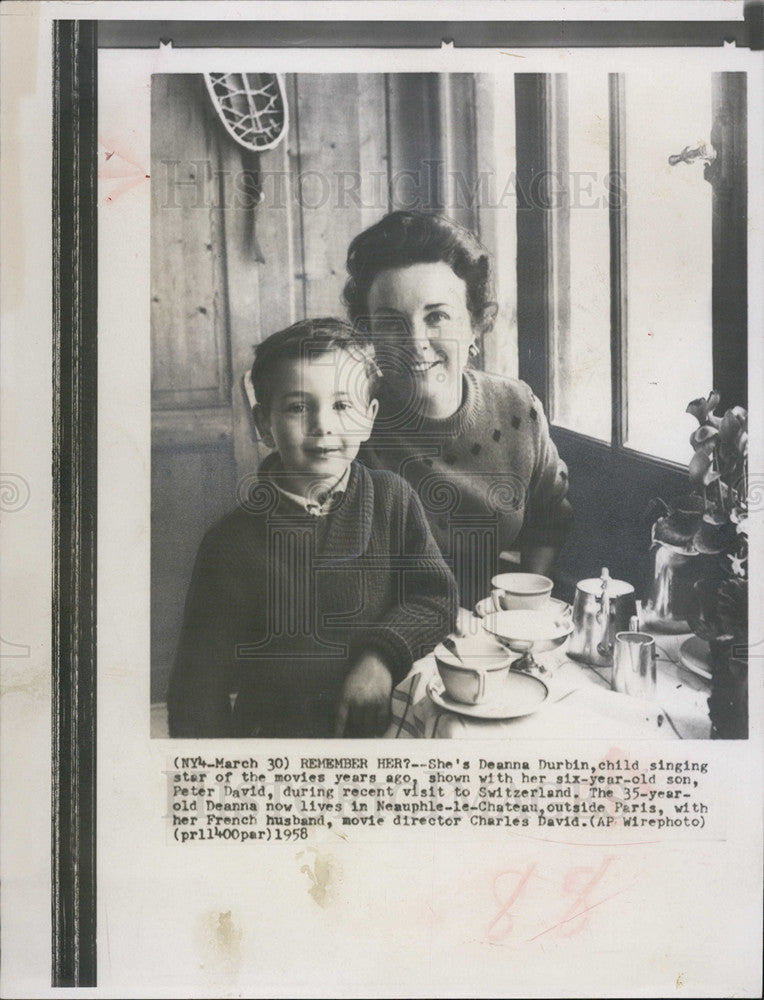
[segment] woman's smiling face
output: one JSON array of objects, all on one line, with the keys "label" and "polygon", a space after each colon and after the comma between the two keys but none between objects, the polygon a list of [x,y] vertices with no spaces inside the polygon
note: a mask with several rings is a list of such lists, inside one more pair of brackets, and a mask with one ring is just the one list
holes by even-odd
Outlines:
[{"label": "woman's smiling face", "polygon": [[398,390],[410,388],[415,409],[429,416],[445,417],[455,412],[461,402],[462,374],[473,338],[472,324],[466,300],[466,285],[444,261],[383,270],[375,278],[368,293],[368,309],[372,334],[380,365]]}]

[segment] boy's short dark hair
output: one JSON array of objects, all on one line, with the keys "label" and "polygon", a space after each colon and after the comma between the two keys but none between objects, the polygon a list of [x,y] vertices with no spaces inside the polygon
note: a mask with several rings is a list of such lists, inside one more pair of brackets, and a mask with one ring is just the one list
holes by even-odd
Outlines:
[{"label": "boy's short dark hair", "polygon": [[272,398],[273,381],[272,376],[276,365],[283,361],[316,357],[334,350],[344,350],[362,363],[368,382],[369,399],[375,395],[381,373],[376,363],[374,349],[369,339],[342,320],[332,317],[322,317],[299,321],[288,327],[272,334],[255,348],[255,357],[251,372],[251,378],[257,403],[265,410],[269,410]]}]

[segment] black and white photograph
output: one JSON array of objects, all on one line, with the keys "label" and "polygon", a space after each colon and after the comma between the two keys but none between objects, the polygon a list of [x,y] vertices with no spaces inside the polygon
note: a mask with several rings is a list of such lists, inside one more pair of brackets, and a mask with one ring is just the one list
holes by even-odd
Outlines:
[{"label": "black and white photograph", "polygon": [[658,73],[622,73],[156,74],[151,88],[152,574],[152,726],[173,737],[472,737],[636,735],[683,739],[747,736],[747,74],[693,70],[678,77],[670,65]]},{"label": "black and white photograph", "polygon": [[1,76],[0,597],[0,996],[15,997],[485,997],[760,996],[764,683],[763,500],[764,17],[761,3],[739,0],[532,0],[167,0],[6,3],[0,9]]}]

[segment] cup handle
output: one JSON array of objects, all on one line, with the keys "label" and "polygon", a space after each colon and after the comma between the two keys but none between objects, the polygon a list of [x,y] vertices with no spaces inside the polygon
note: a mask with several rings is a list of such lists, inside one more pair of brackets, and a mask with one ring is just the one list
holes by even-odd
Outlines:
[{"label": "cup handle", "polygon": [[485,671],[480,670],[476,670],[475,673],[478,679],[478,689],[475,698],[475,705],[483,701],[485,696],[486,678]]},{"label": "cup handle", "polygon": [[505,610],[502,606],[500,600],[501,591],[494,589],[491,594],[491,598],[494,609],[497,612]]}]

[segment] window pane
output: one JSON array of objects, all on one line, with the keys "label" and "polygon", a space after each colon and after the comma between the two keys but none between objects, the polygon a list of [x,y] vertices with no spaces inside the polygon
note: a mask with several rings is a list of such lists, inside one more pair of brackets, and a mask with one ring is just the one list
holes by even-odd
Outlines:
[{"label": "window pane", "polygon": [[[567,184],[569,213],[568,248],[564,247],[565,234],[559,231],[564,224],[564,213],[552,212],[552,258],[555,271],[552,292],[552,419],[554,423],[609,442],[611,435],[610,302],[608,184],[609,164],[608,78],[606,73],[567,75],[568,115],[565,123],[564,100],[554,101],[557,112],[552,143],[559,147],[560,130],[567,125]],[[565,160],[559,155],[557,167]]]},{"label": "window pane", "polygon": [[686,465],[692,454],[688,439],[694,422],[683,413],[689,400],[706,395],[712,386],[712,310],[711,291],[712,265],[712,186],[704,179],[702,162],[669,164],[668,157],[711,137],[711,75],[669,72],[647,76],[627,74],[625,81],[627,231],[626,444],[638,450]]}]

